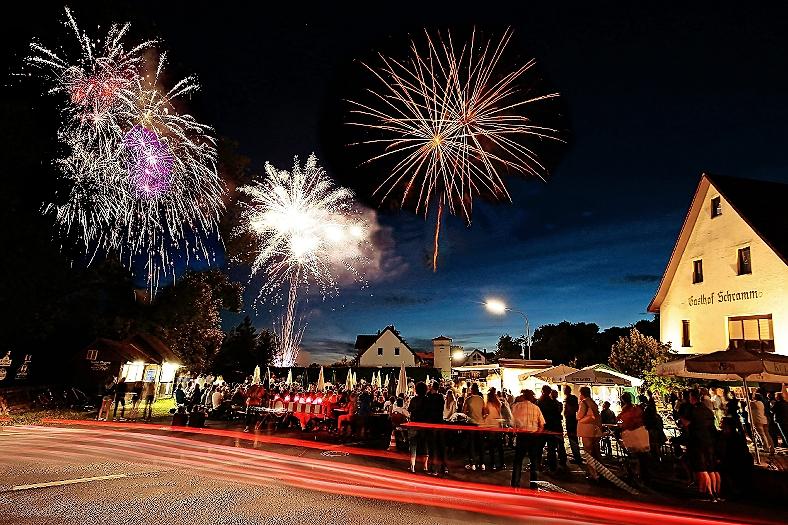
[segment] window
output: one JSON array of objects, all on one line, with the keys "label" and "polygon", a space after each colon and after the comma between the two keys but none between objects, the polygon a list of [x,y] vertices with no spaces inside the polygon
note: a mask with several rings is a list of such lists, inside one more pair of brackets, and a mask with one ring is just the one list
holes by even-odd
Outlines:
[{"label": "window", "polygon": [[86,359],[91,361],[95,361],[97,358],[97,350],[93,349],[88,349]]},{"label": "window", "polygon": [[377,355],[382,356],[383,354],[383,349],[382,347],[378,347],[377,350]]},{"label": "window", "polygon": [[121,377],[125,377],[126,382],[130,383],[142,380],[144,370],[145,366],[144,363],[136,363],[128,363],[124,364],[122,370]]},{"label": "window", "polygon": [[400,349],[399,347],[395,347],[394,351],[394,355],[397,356],[401,355],[400,354]]},{"label": "window", "polygon": [[703,281],[703,275],[702,260],[694,260],[693,263],[693,273],[692,280],[693,284],[702,283]]},{"label": "window", "polygon": [[748,247],[738,249],[738,275],[752,274],[750,248]]},{"label": "window", "polygon": [[713,218],[722,215],[721,202],[721,198],[718,196],[711,199],[711,217]]},{"label": "window", "polygon": [[690,320],[682,320],[682,347],[691,347],[690,340]]},{"label": "window", "polygon": [[754,316],[732,317],[728,319],[729,341],[729,347],[733,349],[741,350],[744,349],[748,350],[774,352],[774,338],[773,331],[772,316],[770,315]]}]

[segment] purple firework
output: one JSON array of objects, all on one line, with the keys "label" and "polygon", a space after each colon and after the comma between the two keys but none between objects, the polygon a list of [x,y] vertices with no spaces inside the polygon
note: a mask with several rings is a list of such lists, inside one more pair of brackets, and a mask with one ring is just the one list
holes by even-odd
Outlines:
[{"label": "purple firework", "polygon": [[129,178],[137,196],[149,199],[160,196],[168,190],[172,179],[171,175],[173,163],[173,157],[167,145],[160,141],[156,133],[140,125],[135,125],[124,137],[124,145],[129,155]]}]

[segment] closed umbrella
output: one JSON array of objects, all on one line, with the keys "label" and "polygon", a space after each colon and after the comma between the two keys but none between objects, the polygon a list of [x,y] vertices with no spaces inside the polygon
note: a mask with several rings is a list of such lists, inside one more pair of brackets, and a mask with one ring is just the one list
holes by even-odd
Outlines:
[{"label": "closed umbrella", "polygon": [[260,382],[260,373],[261,375],[260,367],[261,366],[257,365],[254,370],[253,374],[252,383],[255,384],[259,384]]},{"label": "closed umbrella", "polygon": [[321,366],[317,383],[317,390],[318,392],[322,392],[325,388],[324,371],[322,366]]},{"label": "closed umbrella", "polygon": [[354,371],[352,374],[352,387],[355,387],[357,384],[357,375]]},{"label": "closed umbrella", "polygon": [[396,395],[405,394],[407,393],[407,380],[404,363],[401,366],[398,380],[397,384]]},{"label": "closed umbrella", "polygon": [[[751,424],[754,428],[752,412],[747,384],[747,380],[763,382],[785,382],[788,378],[788,356],[743,350],[733,350],[729,349],[704,354],[690,355],[658,365],[655,370],[657,375],[704,379],[711,379],[727,381],[742,380]],[[760,458],[757,446],[755,446],[756,460],[760,464]]]},{"label": "closed umbrella", "polygon": [[286,384],[290,385],[291,384],[293,383],[292,369],[289,369],[288,374],[286,380]]},{"label": "closed umbrella", "polygon": [[353,383],[352,372],[350,368],[348,368],[348,373],[345,384],[346,390],[349,390],[353,388]]}]

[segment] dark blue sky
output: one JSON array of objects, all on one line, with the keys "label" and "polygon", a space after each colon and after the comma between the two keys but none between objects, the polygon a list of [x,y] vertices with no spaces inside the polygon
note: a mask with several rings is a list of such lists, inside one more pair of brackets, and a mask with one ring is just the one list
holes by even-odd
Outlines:
[{"label": "dark blue sky", "polygon": [[[566,320],[596,322],[602,327],[630,324],[644,317],[702,171],[788,182],[788,161],[785,156],[788,82],[788,20],[785,7],[758,10],[716,2],[685,5],[595,2],[585,7],[479,3],[468,9],[457,3],[368,3],[366,9],[295,6],[277,6],[277,11],[226,4],[150,4],[135,2],[75,10],[83,24],[131,19],[142,36],[161,35],[175,67],[198,74],[204,90],[194,98],[192,112],[215,126],[219,134],[234,139],[259,170],[265,160],[289,166],[293,154],[304,157],[314,150],[344,183],[353,183],[352,164],[332,142],[336,113],[343,111],[341,98],[357,93],[356,77],[344,74],[377,50],[404,56],[404,37],[425,27],[464,31],[473,26],[499,34],[508,24],[514,31],[511,59],[536,57],[546,88],[561,92],[562,120],[569,142],[547,181],[509,179],[513,205],[475,204],[472,227],[451,216],[444,224],[439,272],[433,274],[428,264],[433,224],[407,212],[379,214],[392,242],[384,254],[389,272],[365,289],[344,288],[337,298],[310,301],[304,346],[314,360],[330,360],[351,347],[357,333],[372,333],[392,322],[412,345],[424,349],[431,338],[444,333],[465,346],[493,348],[501,333],[522,333],[520,317],[492,317],[478,304],[486,295],[496,295],[527,311],[534,326]],[[53,22],[31,23],[31,32],[58,28]],[[259,327],[271,326],[266,314],[255,317]],[[37,18],[60,16],[53,8]]]}]

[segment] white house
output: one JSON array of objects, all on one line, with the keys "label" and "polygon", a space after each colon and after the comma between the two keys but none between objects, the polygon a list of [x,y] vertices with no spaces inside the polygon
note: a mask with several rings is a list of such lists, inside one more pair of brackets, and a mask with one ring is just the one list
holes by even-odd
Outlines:
[{"label": "white house", "polygon": [[647,309],[660,317],[660,339],[682,353],[707,353],[728,348],[736,349],[743,348],[788,354],[788,196],[788,185],[778,183],[703,174],[656,294]]},{"label": "white house", "polygon": [[464,366],[476,366],[483,365],[487,364],[487,359],[486,352],[484,353],[478,349],[474,349],[471,353],[464,357],[464,361],[459,365]]},{"label": "white house", "polygon": [[398,367],[403,364],[407,367],[416,366],[416,356],[414,352],[400,335],[392,324],[375,335],[358,335],[354,346],[358,353],[358,364],[363,367],[367,366],[372,367],[383,366]]}]

